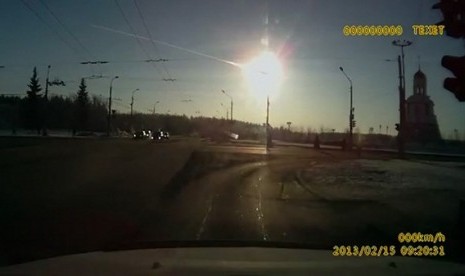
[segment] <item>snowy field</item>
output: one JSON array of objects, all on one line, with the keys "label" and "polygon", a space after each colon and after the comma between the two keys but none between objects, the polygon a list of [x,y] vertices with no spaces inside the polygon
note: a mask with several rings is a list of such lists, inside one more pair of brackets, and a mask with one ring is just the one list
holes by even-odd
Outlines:
[{"label": "snowy field", "polygon": [[461,162],[410,161],[393,159],[389,160],[361,160],[348,160],[337,162],[316,164],[300,172],[300,177],[304,183],[325,197],[334,199],[351,198],[364,199],[378,197],[376,198],[397,194],[401,191],[404,194],[421,190],[438,191],[452,191],[458,196],[465,196],[465,163]]}]

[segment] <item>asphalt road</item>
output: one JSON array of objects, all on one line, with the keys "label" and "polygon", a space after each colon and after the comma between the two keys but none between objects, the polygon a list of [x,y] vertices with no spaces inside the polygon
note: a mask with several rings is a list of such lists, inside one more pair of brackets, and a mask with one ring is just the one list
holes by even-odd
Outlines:
[{"label": "asphalt road", "polygon": [[140,222],[140,215],[154,207],[158,200],[160,191],[182,168],[200,142],[196,139],[176,138],[159,143],[145,140],[113,139],[29,138],[15,138],[1,137],[0,142],[0,222],[0,265],[34,259],[99,249],[110,241],[123,239],[138,231]]},{"label": "asphalt road", "polygon": [[[320,248],[330,249],[334,246],[390,245],[401,246],[397,238],[400,232],[420,232],[426,234],[442,233],[447,237],[446,248],[448,257],[455,260],[463,260],[463,230],[458,228],[459,216],[459,200],[464,199],[465,191],[461,184],[465,182],[463,163],[454,163],[445,169],[443,163],[432,165],[413,160],[407,161],[395,160],[389,163],[392,156],[379,154],[365,154],[362,164],[353,153],[285,147],[272,148],[268,153],[260,146],[222,146],[214,145],[201,149],[197,157],[193,159],[185,169],[183,177],[174,180],[161,196],[163,200],[155,223],[147,223],[138,240],[255,240],[305,243]],[[416,186],[410,187],[411,179],[425,180]]]},{"label": "asphalt road", "polygon": [[[463,260],[462,231],[459,227],[459,201],[465,194],[463,188],[457,188],[465,179],[463,168],[459,165],[448,172],[410,160],[395,166],[402,168],[399,177],[421,178],[427,181],[431,177],[442,177],[456,186],[450,187],[446,185],[438,188],[428,186],[411,188],[385,187],[399,182],[394,173],[368,167],[358,171],[349,167],[356,159],[355,155],[342,152],[283,147],[273,148],[267,153],[262,147],[250,146],[216,146],[204,147],[186,169],[186,175],[170,183],[171,189],[162,195],[165,201],[160,208],[162,214],[156,222],[147,226],[141,236],[141,240],[255,240],[305,243],[320,248],[330,249],[334,246],[393,245],[400,249],[403,244],[398,242],[398,233],[419,232],[426,234],[443,233],[447,238],[447,257],[456,260]],[[345,178],[344,186],[329,190],[324,181],[337,177]],[[387,162],[392,156],[377,154],[365,154],[364,160]],[[307,180],[317,175],[320,183]],[[378,187],[372,185],[377,181],[387,185]],[[417,170],[410,170],[408,166],[417,166]],[[307,170],[306,179],[302,173]],[[345,169],[348,174],[342,174]],[[444,173],[450,174],[445,178]]]},{"label": "asphalt road", "polygon": [[[462,258],[461,240],[463,231],[458,227],[459,201],[465,194],[461,183],[465,183],[463,163],[426,162],[392,160],[393,156],[387,153],[364,153],[361,160],[357,154],[331,150],[304,149],[296,147],[276,147],[267,152],[261,145],[215,145],[182,138],[166,143],[153,144],[148,141],[112,140],[50,143],[48,151],[41,150],[45,146],[28,143],[22,146],[1,149],[2,155],[9,154],[10,158],[0,160],[1,172],[5,176],[0,197],[0,218],[3,223],[0,233],[0,249],[2,264],[18,262],[64,254],[99,250],[107,246],[142,241],[191,240],[284,241],[311,244],[318,248],[330,249],[337,245],[398,245],[397,236],[400,232],[444,233],[447,239],[446,243],[447,257],[456,260]],[[44,165],[40,158],[45,156],[48,161]]]}]

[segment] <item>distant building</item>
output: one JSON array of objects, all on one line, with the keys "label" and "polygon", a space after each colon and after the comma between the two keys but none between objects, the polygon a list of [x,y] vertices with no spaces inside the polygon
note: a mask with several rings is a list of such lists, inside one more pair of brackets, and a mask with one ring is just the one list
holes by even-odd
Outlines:
[{"label": "distant building", "polygon": [[434,110],[434,103],[427,94],[427,82],[426,75],[421,70],[419,65],[418,71],[414,74],[413,85],[413,95],[407,98],[406,103],[407,112],[406,117],[406,135],[407,141],[424,143],[429,142],[437,142],[441,140],[441,137],[437,120]]}]

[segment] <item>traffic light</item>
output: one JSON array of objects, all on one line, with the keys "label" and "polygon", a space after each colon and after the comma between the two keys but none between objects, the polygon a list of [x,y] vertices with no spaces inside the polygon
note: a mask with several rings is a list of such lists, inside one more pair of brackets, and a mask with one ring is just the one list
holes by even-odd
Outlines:
[{"label": "traffic light", "polygon": [[395,126],[396,131],[400,131],[400,124],[398,123],[396,123]]},{"label": "traffic light", "polygon": [[445,25],[446,35],[456,38],[465,37],[465,0],[440,0],[440,2],[433,5],[432,9],[440,9],[444,19],[436,25]]},{"label": "traffic light", "polygon": [[459,57],[449,56],[445,55],[441,61],[441,65],[452,72],[455,78],[446,78],[443,84],[444,88],[452,92],[455,96],[460,102],[465,102],[465,56]]},{"label": "traffic light", "polygon": [[356,121],[354,120],[352,120],[352,125],[351,125],[353,129],[356,125]]},{"label": "traffic light", "polygon": [[[440,9],[443,15],[444,20],[438,23],[445,26],[446,34],[449,36],[456,38],[465,38],[465,0],[440,0],[440,2],[433,5],[432,9]],[[454,78],[446,78],[443,83],[443,87],[448,90],[451,91],[460,102],[465,102],[465,56],[459,57],[445,55],[441,61],[442,66],[449,70],[454,74]]]}]

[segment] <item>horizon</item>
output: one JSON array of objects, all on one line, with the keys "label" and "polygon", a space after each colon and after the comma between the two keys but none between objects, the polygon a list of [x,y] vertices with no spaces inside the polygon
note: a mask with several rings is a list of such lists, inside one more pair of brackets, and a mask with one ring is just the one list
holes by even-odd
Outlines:
[{"label": "horizon", "polygon": [[[226,112],[220,104],[229,106],[229,98],[222,94],[223,89],[234,98],[234,119],[260,124],[265,122],[266,107],[264,99],[259,99],[251,92],[241,71],[230,63],[246,64],[266,47],[277,53],[283,66],[285,78],[278,93],[271,99],[270,124],[276,128],[290,121],[293,129],[312,127],[318,130],[322,125],[342,133],[347,127],[347,117],[349,109],[349,85],[345,77],[339,70],[340,65],[353,81],[355,118],[361,133],[367,133],[369,129],[389,126],[389,135],[395,135],[394,124],[398,122],[398,79],[397,64],[384,60],[395,59],[401,50],[391,45],[394,39],[410,39],[414,44],[405,48],[406,62],[406,97],[412,95],[413,74],[421,67],[427,78],[427,93],[433,101],[441,133],[445,140],[454,129],[459,129],[460,136],[465,135],[465,106],[441,86],[443,79],[453,74],[441,66],[440,58],[444,55],[464,55],[463,41],[444,36],[415,36],[410,27],[416,24],[434,24],[441,20],[440,11],[430,9],[436,1],[374,1],[370,2],[356,1],[349,3],[334,1],[291,1],[284,3],[279,1],[233,2],[204,1],[200,2],[182,1],[159,2],[147,1],[50,1],[34,2],[26,1],[6,1],[0,13],[5,42],[0,45],[0,94],[25,94],[33,67],[37,66],[39,78],[43,90],[48,65],[51,65],[50,80],[59,79],[66,83],[65,87],[52,86],[49,90],[50,95],[70,96],[77,92],[80,78],[94,75],[121,76],[113,85],[114,97],[123,99],[113,107],[121,113],[127,113],[132,90],[140,88],[135,97],[134,111],[148,114],[156,101],[160,101],[156,113],[176,113],[194,117],[199,110],[204,117],[223,116]],[[405,33],[401,36],[371,37],[343,35],[343,25],[401,25]],[[109,78],[86,80],[89,93],[104,99],[108,98]],[[105,61],[109,63],[92,65],[80,64],[89,61]],[[94,26],[103,26],[115,31],[105,30]],[[136,40],[131,34],[145,39]],[[159,61],[145,62],[150,59]]]}]

